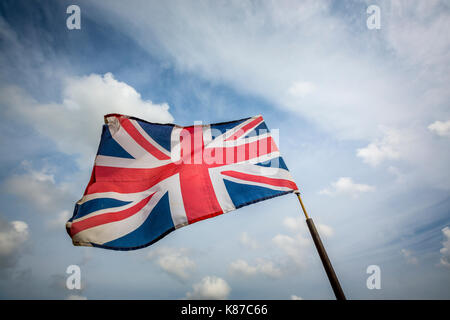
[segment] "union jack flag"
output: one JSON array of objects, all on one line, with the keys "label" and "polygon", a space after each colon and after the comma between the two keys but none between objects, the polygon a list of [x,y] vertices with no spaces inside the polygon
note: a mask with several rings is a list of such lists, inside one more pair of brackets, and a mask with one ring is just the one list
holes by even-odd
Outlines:
[{"label": "union jack flag", "polygon": [[261,115],[231,122],[183,127],[173,124],[158,124],[119,114],[108,114],[105,118],[101,139],[91,177],[83,196],[76,204],[72,218],[65,225],[74,245],[92,246],[118,250],[132,250],[150,245],[176,229],[198,221],[216,216],[256,202],[293,192],[298,189],[280,154],[273,138]]}]

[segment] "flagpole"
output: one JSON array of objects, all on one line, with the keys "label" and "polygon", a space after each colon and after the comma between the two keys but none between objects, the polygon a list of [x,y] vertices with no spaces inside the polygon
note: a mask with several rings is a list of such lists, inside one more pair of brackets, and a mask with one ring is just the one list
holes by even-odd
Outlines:
[{"label": "flagpole", "polygon": [[301,207],[306,219],[307,224],[315,245],[318,252],[327,275],[332,288],[337,300],[346,300],[346,298],[335,273],[327,254],[313,221],[312,218],[309,217],[302,200],[299,191],[295,191],[296,194],[299,200]]}]

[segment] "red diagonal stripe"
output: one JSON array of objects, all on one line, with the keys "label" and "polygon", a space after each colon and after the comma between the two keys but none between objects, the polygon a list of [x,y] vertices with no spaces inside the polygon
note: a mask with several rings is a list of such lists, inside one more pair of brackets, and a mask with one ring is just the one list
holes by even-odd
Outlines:
[{"label": "red diagonal stripe", "polygon": [[167,160],[171,158],[165,154],[153,145],[140,134],[140,133],[134,126],[129,119],[125,118],[121,120],[121,125],[132,138],[142,147],[147,151],[158,159],[161,160]]},{"label": "red diagonal stripe", "polygon": [[86,229],[94,227],[100,225],[113,222],[122,220],[127,218],[135,214],[141,210],[149,201],[155,193],[142,200],[135,205],[127,209],[121,211],[115,212],[111,212],[98,215],[76,222],[72,223],[70,231],[72,236]]},{"label": "red diagonal stripe", "polygon": [[232,135],[226,139],[224,140],[226,141],[231,140],[235,140],[242,136],[244,134],[249,130],[256,126],[263,121],[263,118],[260,116],[258,117],[249,123],[245,125]]},{"label": "red diagonal stripe", "polygon": [[272,178],[261,176],[243,173],[235,171],[229,170],[227,171],[222,171],[221,174],[231,177],[246,181],[256,182],[270,185],[280,187],[285,187],[289,188],[293,190],[298,190],[298,188],[294,182],[290,180]]}]

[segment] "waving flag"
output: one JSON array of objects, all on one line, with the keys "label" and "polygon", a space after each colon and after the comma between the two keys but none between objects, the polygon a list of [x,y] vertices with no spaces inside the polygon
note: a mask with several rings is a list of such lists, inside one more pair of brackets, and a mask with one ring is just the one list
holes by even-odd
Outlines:
[{"label": "waving flag", "polygon": [[172,124],[155,124],[124,115],[106,114],[100,143],[90,181],[82,198],[76,203],[73,217],[67,222],[66,227],[74,245],[92,246],[118,250],[131,250],[148,246],[178,228],[237,209],[253,203],[292,192],[298,190],[262,117],[258,116],[224,123],[183,127]]}]

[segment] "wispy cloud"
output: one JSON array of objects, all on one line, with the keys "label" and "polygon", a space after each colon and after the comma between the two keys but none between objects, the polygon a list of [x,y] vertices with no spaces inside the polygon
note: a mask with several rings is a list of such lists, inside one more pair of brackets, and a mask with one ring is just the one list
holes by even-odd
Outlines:
[{"label": "wispy cloud", "polygon": [[257,241],[251,237],[250,236],[247,232],[243,232],[240,236],[239,241],[242,245],[246,247],[251,249],[255,249],[259,248],[259,245]]},{"label": "wispy cloud", "polygon": [[0,216],[0,269],[9,268],[13,267],[16,263],[19,257],[20,251],[25,243],[29,238],[29,229],[27,223],[23,221],[8,221]]},{"label": "wispy cloud", "polygon": [[193,290],[186,293],[186,299],[195,300],[223,300],[227,299],[231,291],[231,289],[227,282],[223,279],[215,276],[206,276],[199,282],[193,285]]},{"label": "wispy cloud", "polygon": [[307,264],[307,258],[310,241],[299,234],[292,237],[284,234],[277,234],[271,241],[293,262],[300,267],[305,267]]},{"label": "wispy cloud", "polygon": [[417,257],[414,256],[412,251],[405,249],[401,249],[401,253],[405,259],[408,264],[417,264],[418,262],[418,261]]},{"label": "wispy cloud", "polygon": [[189,257],[188,253],[189,251],[185,248],[160,247],[156,249],[151,250],[147,256],[150,260],[155,260],[159,267],[170,275],[174,276],[178,279],[184,281],[188,279],[196,266],[195,262]]},{"label": "wispy cloud", "polygon": [[428,128],[430,131],[440,136],[450,136],[450,120],[446,120],[448,121],[436,121],[429,125]]},{"label": "wispy cloud", "polygon": [[1,187],[5,193],[18,197],[33,208],[35,212],[44,214],[49,227],[64,229],[65,222],[70,218],[72,206],[76,196],[73,195],[70,184],[65,182],[57,182],[49,167],[45,167],[40,170],[35,170],[30,162],[24,161],[21,166],[24,172],[11,175],[3,182]]},{"label": "wispy cloud", "polygon": [[336,181],[331,183],[330,187],[320,190],[319,194],[334,196],[335,195],[341,195],[339,194],[348,195],[354,197],[358,197],[362,193],[372,192],[375,191],[375,187],[370,185],[364,184],[355,183],[352,178],[348,177],[341,177]]},{"label": "wispy cloud", "polygon": [[150,101],[142,100],[141,96],[134,88],[123,82],[116,80],[110,72],[103,75],[93,74],[81,77],[66,77],[62,95],[62,103],[55,103],[42,104],[38,102],[23,90],[13,86],[0,88],[0,104],[6,107],[13,117],[18,116],[32,126],[35,130],[55,143],[61,151],[69,155],[79,155],[79,165],[84,168],[91,165],[95,155],[104,115],[110,113],[121,113],[138,117],[151,121],[165,123],[174,121],[172,115],[168,112],[169,106],[165,104],[155,104]]},{"label": "wispy cloud", "polygon": [[400,158],[400,153],[398,149],[400,143],[402,143],[400,136],[396,131],[391,130],[386,132],[383,138],[370,143],[370,144],[363,148],[357,149],[357,156],[363,159],[364,162],[372,166],[376,166],[385,160],[391,160]]},{"label": "wispy cloud", "polygon": [[230,269],[231,273],[238,275],[253,276],[260,274],[275,278],[279,277],[283,274],[280,268],[275,266],[275,265],[272,261],[268,261],[263,259],[259,259],[255,265],[249,265],[248,262],[242,259],[231,262],[230,265]]}]

